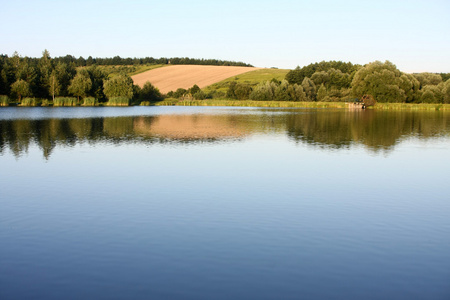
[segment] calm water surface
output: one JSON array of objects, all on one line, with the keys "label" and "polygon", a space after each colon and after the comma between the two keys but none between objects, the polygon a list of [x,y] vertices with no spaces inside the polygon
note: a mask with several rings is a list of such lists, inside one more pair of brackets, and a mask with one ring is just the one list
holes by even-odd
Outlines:
[{"label": "calm water surface", "polygon": [[450,114],[442,112],[396,112],[294,109],[156,107],[133,107],[129,108],[0,108],[0,299],[450,299]]}]

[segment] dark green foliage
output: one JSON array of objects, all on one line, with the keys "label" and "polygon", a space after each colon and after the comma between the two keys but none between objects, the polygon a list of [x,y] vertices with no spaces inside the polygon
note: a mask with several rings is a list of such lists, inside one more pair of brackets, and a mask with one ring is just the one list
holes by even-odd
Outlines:
[{"label": "dark green foliage", "polygon": [[442,75],[437,74],[424,72],[425,73],[416,73],[412,75],[418,80],[420,84],[420,88],[422,88],[427,85],[437,85],[444,81],[443,80],[441,76]]},{"label": "dark green foliage", "polygon": [[327,90],[324,85],[325,84],[321,84],[317,92],[317,100],[320,101],[324,101],[324,100],[327,95]]},{"label": "dark green foliage", "polygon": [[68,88],[69,93],[70,93],[75,96],[77,96],[79,101],[80,96],[81,97],[86,97],[89,93],[92,87],[92,81],[90,77],[88,72],[84,69],[80,69],[72,80]]},{"label": "dark green foliage", "polygon": [[76,97],[56,97],[53,102],[53,106],[57,107],[62,106],[76,106],[78,105],[78,101]]},{"label": "dark green foliage", "polygon": [[9,106],[9,101],[10,103],[9,97],[5,95],[0,95],[0,106]]},{"label": "dark green foliage", "polygon": [[102,101],[105,101],[105,95],[103,91],[104,86],[103,86],[105,79],[106,81],[107,76],[101,69],[94,65],[86,69],[88,73],[92,83],[92,86],[88,94],[92,97],[93,97]]},{"label": "dark green foliage", "polygon": [[249,99],[249,96],[252,91],[252,89],[250,85],[241,83],[238,83],[235,88],[234,92],[237,100],[245,100]]},{"label": "dark green foliage", "polygon": [[11,92],[15,94],[20,102],[22,98],[22,97],[26,97],[31,95],[32,94],[30,88],[30,86],[28,82],[22,79],[18,79],[16,82],[11,85]]},{"label": "dark green foliage", "polygon": [[366,65],[355,73],[352,83],[352,87],[354,95],[359,98],[365,95],[370,95],[374,97],[377,102],[405,102],[407,98],[407,91],[403,90],[400,86],[406,86],[403,81],[408,79],[404,77],[402,79],[402,73],[397,69],[395,65],[388,61],[384,63],[377,61]]},{"label": "dark green foliage", "polygon": [[440,73],[440,75],[442,79],[443,82],[445,82],[449,80],[450,78],[450,73]]},{"label": "dark green foliage", "polygon": [[40,106],[42,101],[41,99],[35,98],[28,98],[28,97],[21,100],[20,106],[29,106],[33,107]]},{"label": "dark green foliage", "polygon": [[174,98],[178,98],[178,99],[184,96],[187,92],[187,90],[182,88],[178,88],[174,93],[173,91],[173,96]]},{"label": "dark green foliage", "polygon": [[199,85],[195,85],[189,89],[188,90],[187,92],[191,95],[193,95],[199,92],[200,92],[201,89],[197,86]]},{"label": "dark green foliage", "polygon": [[443,103],[444,101],[444,94],[440,86],[432,85],[427,85],[423,87],[422,92],[420,99],[422,103]]},{"label": "dark green foliage", "polygon": [[443,85],[443,97],[444,103],[450,103],[450,79],[447,79]]},{"label": "dark green foliage", "polygon": [[133,95],[133,81],[129,76],[125,75],[118,75],[114,77],[105,81],[104,84],[104,93],[108,99],[115,97],[127,98],[128,100],[132,99]]},{"label": "dark green foliage", "polygon": [[139,58],[123,58],[119,56],[116,56],[112,58],[92,58],[90,55],[87,60],[82,57],[76,58],[71,55],[67,55],[63,57],[57,57],[53,59],[57,63],[61,62],[68,64],[72,64],[78,67],[82,66],[101,65],[129,65],[152,64],[159,64],[188,65],[206,65],[229,66],[243,66],[252,67],[252,65],[241,62],[227,61],[212,59],[181,58],[177,57],[173,58],[155,58],[151,57]]},{"label": "dark green foliage", "polygon": [[311,79],[306,77],[301,84],[302,87],[305,92],[306,96],[309,101],[316,101],[316,87],[314,83]]},{"label": "dark green foliage", "polygon": [[311,77],[315,72],[326,71],[333,69],[341,71],[341,73],[351,74],[355,72],[361,66],[357,65],[353,65],[351,62],[346,63],[341,61],[331,61],[327,62],[323,61],[322,62],[310,64],[310,65],[300,68],[299,66],[295,69],[291,71],[286,75],[286,79],[289,83],[294,84],[294,83],[301,84],[306,77]]},{"label": "dark green foliage", "polygon": [[159,101],[163,99],[163,98],[159,90],[155,87],[149,82],[147,81],[139,92],[138,97],[140,101]]},{"label": "dark green foliage", "polygon": [[231,81],[233,82],[230,82],[226,95],[227,98],[232,99],[237,99],[235,92],[236,87],[237,83],[235,81]]},{"label": "dark green foliage", "polygon": [[250,94],[249,97],[252,100],[265,101],[269,101],[274,100],[275,96],[275,91],[278,87],[275,83],[270,81],[266,81],[261,83],[256,86]]},{"label": "dark green foliage", "polygon": [[83,99],[83,103],[82,106],[98,106],[99,104],[98,100],[96,98],[92,97],[87,97]]},{"label": "dark green foliage", "polygon": [[109,98],[108,102],[107,103],[108,106],[129,106],[130,102],[130,98],[126,96],[116,96],[118,97],[113,97]]}]

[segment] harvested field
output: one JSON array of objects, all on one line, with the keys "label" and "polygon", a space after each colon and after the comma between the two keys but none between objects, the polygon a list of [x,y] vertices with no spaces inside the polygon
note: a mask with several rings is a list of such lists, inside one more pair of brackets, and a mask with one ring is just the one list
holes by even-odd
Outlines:
[{"label": "harvested field", "polygon": [[132,75],[133,83],[142,87],[148,80],[164,94],[170,91],[174,91],[179,88],[187,89],[196,84],[201,88],[205,87],[228,78],[259,69],[261,68],[247,67],[223,66],[182,65],[175,65],[147,71],[133,76]]}]

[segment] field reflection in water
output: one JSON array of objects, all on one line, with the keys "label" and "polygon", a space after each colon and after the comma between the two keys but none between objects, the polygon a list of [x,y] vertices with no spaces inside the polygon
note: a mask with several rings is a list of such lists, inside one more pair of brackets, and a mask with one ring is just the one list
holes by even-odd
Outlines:
[{"label": "field reflection in water", "polygon": [[442,112],[397,112],[294,109],[168,108],[83,109],[0,109],[0,186],[2,195],[0,205],[0,298],[81,299],[142,298],[200,299],[347,298],[443,299],[450,295],[450,218],[448,157],[450,142],[450,115]]}]

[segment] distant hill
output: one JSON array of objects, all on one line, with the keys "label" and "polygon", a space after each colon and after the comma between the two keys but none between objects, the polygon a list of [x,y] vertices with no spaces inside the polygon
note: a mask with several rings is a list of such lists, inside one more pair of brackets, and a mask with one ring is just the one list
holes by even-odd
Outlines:
[{"label": "distant hill", "polygon": [[148,80],[150,82],[155,86],[164,94],[170,91],[175,91],[179,88],[187,89],[196,84],[201,88],[203,88],[231,77],[260,69],[261,68],[249,67],[227,66],[214,66],[192,65],[173,65],[170,66],[154,69],[132,76],[134,83],[142,87]]}]

